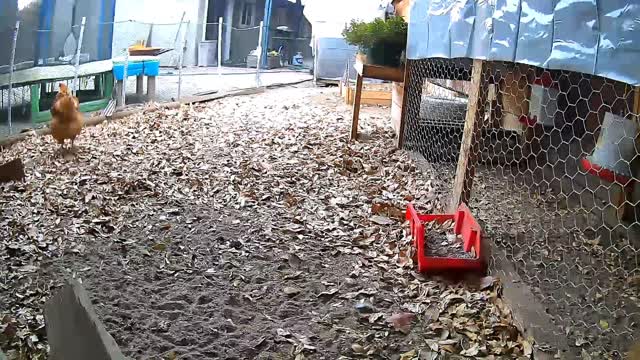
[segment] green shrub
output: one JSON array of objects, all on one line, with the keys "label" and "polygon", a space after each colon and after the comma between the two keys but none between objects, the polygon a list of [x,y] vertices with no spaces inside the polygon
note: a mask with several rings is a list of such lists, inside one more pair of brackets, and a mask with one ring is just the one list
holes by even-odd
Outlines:
[{"label": "green shrub", "polygon": [[348,43],[359,47],[361,51],[366,52],[376,45],[389,45],[395,47],[406,47],[407,35],[407,24],[402,17],[392,17],[387,20],[379,18],[371,22],[365,22],[352,20],[349,26],[342,33]]}]

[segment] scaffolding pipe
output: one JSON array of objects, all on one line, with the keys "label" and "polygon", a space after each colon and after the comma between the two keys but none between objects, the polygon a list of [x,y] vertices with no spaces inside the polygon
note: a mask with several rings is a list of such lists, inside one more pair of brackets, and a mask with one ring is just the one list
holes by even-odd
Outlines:
[{"label": "scaffolding pipe", "polygon": [[12,134],[12,109],[13,87],[13,78],[15,63],[15,57],[17,44],[17,40],[20,26],[20,21],[17,21],[14,30],[12,45],[10,63],[9,81],[8,108],[8,118],[9,134]]},{"label": "scaffolding pipe", "polygon": [[86,17],[83,17],[81,21],[81,26],[80,30],[79,39],[76,51],[74,79],[73,94],[75,96],[77,96],[77,92],[79,89],[79,83],[78,79],[80,62],[80,57],[85,27],[86,21]]}]

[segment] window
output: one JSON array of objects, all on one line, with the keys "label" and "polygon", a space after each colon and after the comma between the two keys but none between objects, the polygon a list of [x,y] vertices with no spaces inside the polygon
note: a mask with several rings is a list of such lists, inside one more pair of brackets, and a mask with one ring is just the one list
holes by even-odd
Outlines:
[{"label": "window", "polygon": [[246,26],[251,26],[255,25],[255,2],[251,1],[243,1],[241,4],[241,10],[242,8],[241,15],[240,24]]}]

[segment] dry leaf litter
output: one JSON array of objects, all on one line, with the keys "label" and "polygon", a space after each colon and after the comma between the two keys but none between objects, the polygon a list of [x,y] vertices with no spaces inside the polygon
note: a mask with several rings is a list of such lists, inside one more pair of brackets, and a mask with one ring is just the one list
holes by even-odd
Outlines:
[{"label": "dry leaf litter", "polygon": [[425,251],[425,255],[430,257],[472,259],[476,257],[473,252],[465,252],[463,246],[463,237],[459,234],[455,234],[454,229],[455,224],[452,220],[448,220],[443,223],[433,222],[425,223],[425,238],[426,244]]},{"label": "dry leaf litter", "polygon": [[56,144],[48,137],[33,136],[0,153],[3,162],[19,156],[26,162],[27,181],[0,185],[0,347],[11,358],[45,359],[48,352],[42,306],[67,275],[81,279],[91,296],[98,315],[127,356],[138,359],[285,358],[369,358],[433,359],[437,357],[512,358],[531,356],[531,341],[523,339],[512,323],[510,312],[500,297],[500,285],[491,281],[480,289],[414,273],[403,210],[410,200],[423,212],[442,212],[443,197],[435,191],[436,176],[418,171],[406,152],[395,150],[393,133],[388,127],[388,108],[366,108],[360,117],[368,140],[351,144],[347,143],[350,109],[341,103],[336,90],[301,87],[274,90],[255,96],[237,97],[173,110],[143,111],[129,118],[85,129],[77,144],[78,150],[71,161],[55,155]]}]

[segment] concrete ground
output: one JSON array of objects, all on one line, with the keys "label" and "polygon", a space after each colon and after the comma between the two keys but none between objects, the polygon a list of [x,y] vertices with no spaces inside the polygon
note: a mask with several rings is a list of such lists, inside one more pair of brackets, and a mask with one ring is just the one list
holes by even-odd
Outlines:
[{"label": "concrete ground", "polygon": [[[208,92],[233,90],[252,87],[256,86],[256,69],[222,67],[221,75],[218,75],[217,68],[187,68],[182,71],[182,85],[180,89],[181,96],[192,96]],[[260,76],[261,86],[267,86],[278,84],[288,84],[313,79],[312,75],[306,70],[274,69],[270,70],[262,70]],[[158,80],[156,98],[157,102],[166,102],[178,100],[178,87],[180,76],[176,69],[162,69]],[[127,84],[127,103],[136,103],[144,101],[135,95],[135,78],[130,78]]]}]

